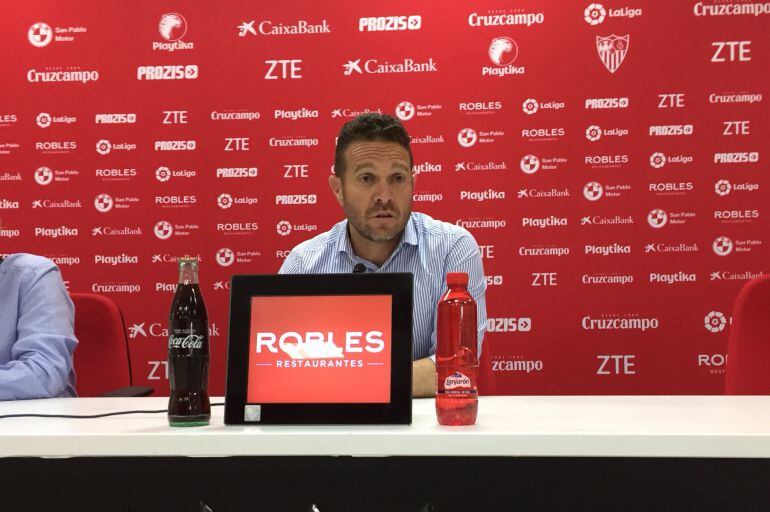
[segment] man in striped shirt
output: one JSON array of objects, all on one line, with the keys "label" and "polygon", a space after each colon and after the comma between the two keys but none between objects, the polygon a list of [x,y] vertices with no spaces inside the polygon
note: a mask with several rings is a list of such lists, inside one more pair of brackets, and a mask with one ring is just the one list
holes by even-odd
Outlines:
[{"label": "man in striped shirt", "polygon": [[486,325],[485,282],[479,247],[470,233],[462,227],[436,220],[424,214],[411,211],[414,186],[413,163],[408,134],[401,123],[391,116],[372,113],[362,115],[346,123],[340,132],[336,148],[334,174],[329,177],[329,185],[347,218],[333,226],[330,230],[300,244],[292,250],[279,271],[283,274],[316,273],[350,273],[354,270],[366,272],[410,272],[414,275],[413,326],[413,393],[416,398],[434,396],[436,388],[435,352],[436,348],[436,306],[446,287],[447,272],[466,272],[469,276],[469,291],[477,303],[479,357]]}]

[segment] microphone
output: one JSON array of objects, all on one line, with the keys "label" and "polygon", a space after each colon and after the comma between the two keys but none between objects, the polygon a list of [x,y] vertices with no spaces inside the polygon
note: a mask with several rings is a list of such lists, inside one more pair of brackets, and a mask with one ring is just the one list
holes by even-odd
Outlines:
[{"label": "microphone", "polygon": [[353,268],[352,273],[357,274],[365,273],[366,269],[365,265],[361,263],[356,263]]}]

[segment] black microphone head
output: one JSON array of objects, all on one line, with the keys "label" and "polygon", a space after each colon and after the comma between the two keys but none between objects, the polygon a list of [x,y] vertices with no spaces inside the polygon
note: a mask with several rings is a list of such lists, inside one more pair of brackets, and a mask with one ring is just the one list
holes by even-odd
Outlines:
[{"label": "black microphone head", "polygon": [[361,263],[358,263],[354,265],[352,273],[365,273],[366,269],[365,265]]}]

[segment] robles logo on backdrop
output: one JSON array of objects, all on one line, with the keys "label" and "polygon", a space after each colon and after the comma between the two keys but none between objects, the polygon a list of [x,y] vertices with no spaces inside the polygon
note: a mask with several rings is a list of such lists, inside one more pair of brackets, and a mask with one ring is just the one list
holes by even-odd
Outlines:
[{"label": "robles logo on backdrop", "polygon": [[[263,297],[252,297],[251,304],[250,347],[247,400],[252,403],[383,403],[390,401],[391,319],[392,298],[388,295],[368,295],[344,296]],[[302,385],[310,381],[314,386]]]}]

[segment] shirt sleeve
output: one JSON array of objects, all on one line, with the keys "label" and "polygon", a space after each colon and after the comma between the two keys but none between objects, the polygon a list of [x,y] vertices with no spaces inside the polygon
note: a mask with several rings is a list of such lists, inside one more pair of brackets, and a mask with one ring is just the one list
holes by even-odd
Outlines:
[{"label": "shirt sleeve", "polygon": [[33,268],[27,269],[30,278],[22,280],[25,284],[20,288],[17,340],[11,350],[11,361],[0,366],[0,400],[47,398],[61,396],[67,388],[69,376],[73,368],[73,354],[77,341],[74,334],[74,308],[57,268],[52,265],[38,273]]},{"label": "shirt sleeve", "polygon": [[[450,272],[466,272],[469,277],[468,290],[476,302],[477,308],[477,353],[479,360],[481,356],[483,341],[487,326],[486,302],[485,298],[486,284],[480,250],[474,238],[469,232],[465,231],[454,243],[446,259],[443,279]],[[435,358],[437,339],[437,331],[436,327],[437,315],[434,315],[434,327],[432,335],[431,359],[435,362]]]}]

